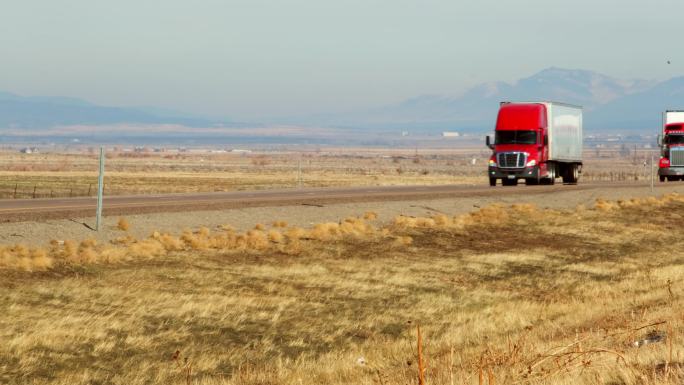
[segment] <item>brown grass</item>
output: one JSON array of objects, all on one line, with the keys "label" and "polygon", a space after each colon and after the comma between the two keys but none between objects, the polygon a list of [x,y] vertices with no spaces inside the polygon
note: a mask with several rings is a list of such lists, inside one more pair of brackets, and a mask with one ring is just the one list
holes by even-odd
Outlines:
[{"label": "brown grass", "polygon": [[130,228],[130,224],[127,219],[122,217],[121,219],[120,217],[117,223],[117,228],[122,231],[128,231]]},{"label": "brown grass", "polygon": [[287,222],[280,220],[282,221],[277,221],[273,222],[272,226],[276,228],[284,228],[288,226]]},{"label": "brown grass", "polygon": [[374,212],[370,211],[368,211],[364,213],[363,218],[366,220],[375,220],[378,218],[378,214]]},{"label": "brown grass", "polygon": [[[681,250],[684,244],[677,230],[684,210],[684,198],[673,194],[659,198],[597,203],[597,207],[563,211],[543,210],[530,205],[490,206],[465,215],[438,215],[422,218],[398,217],[384,225],[353,217],[304,229],[296,227],[242,231],[203,228],[185,231],[179,236],[155,232],[145,239],[125,237],[114,243],[55,241],[47,248],[19,245],[0,247],[0,264],[4,278],[0,285],[0,324],[5,325],[5,343],[0,346],[3,368],[0,383],[67,384],[107,383],[196,384],[338,384],[416,383],[422,372],[426,384],[680,384],[684,350],[679,331],[684,325]],[[416,355],[416,323],[421,328],[421,355]],[[178,359],[168,360],[178,350]]]},{"label": "brown grass", "polygon": [[[486,184],[485,165],[491,153],[483,146],[478,145],[470,148],[423,149],[418,157],[414,150],[397,148],[333,149],[302,154],[285,151],[256,152],[249,155],[198,152],[186,153],[174,151],[156,153],[152,152],[124,152],[120,150],[108,151],[106,195],[227,191],[297,187],[299,182],[299,160],[303,158],[301,180],[304,186],[364,186],[421,184]],[[14,151],[0,150],[0,198],[58,197],[95,195],[97,180],[97,156],[84,149],[75,149],[63,153],[19,154]],[[650,157],[650,150],[640,149],[638,156],[620,154],[620,150],[604,148],[586,152],[582,181],[647,181],[651,175],[641,162]]]},{"label": "brown grass", "polygon": [[[351,155],[346,151],[333,153],[307,154],[300,176],[298,164],[299,156],[289,152],[260,154],[245,156],[232,154],[188,153],[132,153],[112,152],[108,153],[106,195],[165,193],[201,192],[298,187],[300,180],[306,186],[339,186],[468,183],[482,179],[481,171],[467,165],[465,159],[473,156],[484,157],[478,149],[467,151],[450,151],[433,160],[424,159],[420,164],[405,164],[401,175],[397,175],[391,159],[382,157],[385,150],[377,151],[373,150],[367,155]],[[58,197],[95,195],[97,182],[97,158],[91,154],[84,152],[60,153],[46,153],[38,155],[23,155],[0,150],[0,198]],[[462,159],[456,167],[447,167],[440,161],[445,158]]]}]

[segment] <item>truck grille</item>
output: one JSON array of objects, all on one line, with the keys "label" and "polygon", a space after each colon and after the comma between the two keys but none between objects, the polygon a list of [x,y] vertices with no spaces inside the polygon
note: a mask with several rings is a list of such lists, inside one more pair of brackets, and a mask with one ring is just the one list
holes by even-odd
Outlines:
[{"label": "truck grille", "polygon": [[527,157],[527,153],[515,152],[506,152],[502,153],[498,153],[497,156],[498,164],[500,168],[524,168],[526,164]]},{"label": "truck grille", "polygon": [[671,148],[670,151],[670,165],[673,166],[684,166],[684,148],[678,147],[676,148]]}]

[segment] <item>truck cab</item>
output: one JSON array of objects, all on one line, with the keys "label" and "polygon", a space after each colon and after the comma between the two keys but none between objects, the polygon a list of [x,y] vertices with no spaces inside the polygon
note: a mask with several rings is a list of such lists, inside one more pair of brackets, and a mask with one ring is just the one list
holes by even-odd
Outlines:
[{"label": "truck cab", "polygon": [[662,133],[658,138],[658,143],[661,150],[661,154],[658,171],[659,178],[661,182],[668,181],[676,181],[684,179],[684,111],[668,111],[663,114],[663,124]]},{"label": "truck cab", "polygon": [[501,102],[496,122],[494,140],[487,136],[486,144],[493,152],[489,161],[488,174],[490,186],[495,186],[500,178],[502,185],[508,186],[517,185],[522,178],[527,185],[546,184],[554,184],[557,177],[561,176],[566,183],[576,183],[581,169],[582,134],[581,125],[582,112],[580,107],[552,102],[527,102],[521,103]]}]

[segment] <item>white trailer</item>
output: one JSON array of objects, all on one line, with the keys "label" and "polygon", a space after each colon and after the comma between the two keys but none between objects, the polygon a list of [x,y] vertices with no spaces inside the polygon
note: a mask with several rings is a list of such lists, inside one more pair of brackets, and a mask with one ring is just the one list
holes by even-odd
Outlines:
[{"label": "white trailer", "polygon": [[542,102],[546,107],[547,112],[548,158],[549,161],[567,162],[575,162],[579,163],[582,161],[583,143],[583,131],[582,108],[577,106],[554,102]]},{"label": "white trailer", "polygon": [[677,123],[684,124],[684,111],[678,110],[668,110],[663,113],[663,125],[662,130],[664,131],[666,126],[670,124],[675,124]]}]

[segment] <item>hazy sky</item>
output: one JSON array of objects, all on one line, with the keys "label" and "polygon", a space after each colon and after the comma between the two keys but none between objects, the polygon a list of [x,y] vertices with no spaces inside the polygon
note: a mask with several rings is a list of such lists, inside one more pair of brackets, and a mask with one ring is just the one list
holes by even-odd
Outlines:
[{"label": "hazy sky", "polygon": [[684,74],[684,52],[682,48],[684,1],[608,0],[482,0],[476,1],[440,0],[103,0],[2,0],[0,7],[0,90],[27,95],[62,95],[84,98],[96,103],[121,106],[152,105],[193,112],[240,118],[335,112],[383,105],[421,94],[443,93],[455,94],[478,82],[497,80],[513,81],[549,66],[589,69],[624,78],[663,79]]}]

